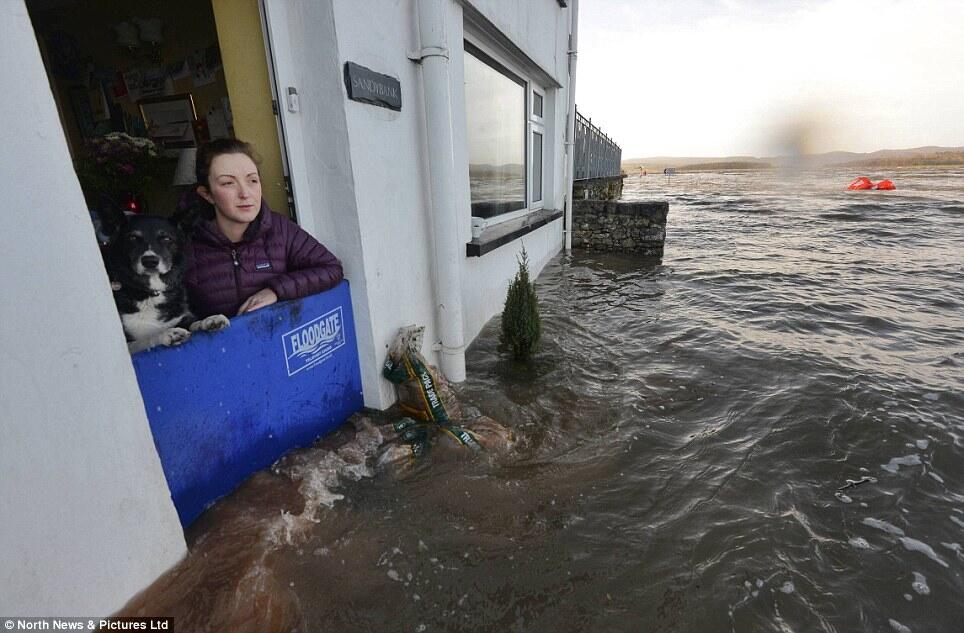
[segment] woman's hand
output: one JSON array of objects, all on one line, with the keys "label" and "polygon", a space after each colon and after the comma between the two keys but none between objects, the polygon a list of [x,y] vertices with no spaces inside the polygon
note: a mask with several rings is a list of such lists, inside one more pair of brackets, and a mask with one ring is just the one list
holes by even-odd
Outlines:
[{"label": "woman's hand", "polygon": [[240,307],[238,311],[238,315],[253,311],[275,303],[279,300],[276,294],[271,288],[266,288],[259,291],[247,299]]}]

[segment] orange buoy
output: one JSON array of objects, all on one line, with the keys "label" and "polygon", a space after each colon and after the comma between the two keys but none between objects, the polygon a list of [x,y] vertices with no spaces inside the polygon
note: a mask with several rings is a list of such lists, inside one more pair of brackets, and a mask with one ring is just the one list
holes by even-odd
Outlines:
[{"label": "orange buoy", "polygon": [[874,188],[877,190],[895,190],[896,188],[895,184],[889,179],[885,179],[877,183]]},{"label": "orange buoy", "polygon": [[868,190],[873,188],[873,184],[868,177],[858,177],[849,184],[846,190]]}]

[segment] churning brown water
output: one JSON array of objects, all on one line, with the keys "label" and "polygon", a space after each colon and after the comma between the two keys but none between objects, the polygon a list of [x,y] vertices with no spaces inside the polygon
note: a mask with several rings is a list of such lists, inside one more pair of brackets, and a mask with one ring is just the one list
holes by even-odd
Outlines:
[{"label": "churning brown water", "polygon": [[555,258],[538,279],[544,334],[542,349],[529,366],[514,365],[498,349],[498,318],[489,324],[468,352],[469,380],[458,389],[464,403],[514,428],[523,439],[509,458],[468,462],[431,459],[401,480],[368,468],[379,440],[376,428],[348,429],[256,476],[205,514],[188,534],[192,554],[124,611],[173,616],[179,631],[840,631],[960,631],[964,611],[964,170],[907,170],[880,175],[895,179],[897,192],[842,192],[854,173],[812,172],[791,180],[776,172],[630,177],[624,197],[667,197],[671,202],[665,258],[658,264],[625,256],[580,254]]}]

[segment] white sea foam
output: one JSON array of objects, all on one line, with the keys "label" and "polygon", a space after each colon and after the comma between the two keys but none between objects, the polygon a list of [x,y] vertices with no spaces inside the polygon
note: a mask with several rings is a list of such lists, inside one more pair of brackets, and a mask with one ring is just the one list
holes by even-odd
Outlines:
[{"label": "white sea foam", "polygon": [[898,536],[904,536],[904,530],[885,521],[870,517],[867,518],[863,519],[862,523],[869,526],[886,532]]},{"label": "white sea foam", "polygon": [[911,629],[908,627],[893,619],[889,619],[889,622],[894,631],[898,633],[912,633]]},{"label": "white sea foam", "polygon": [[951,521],[955,523],[957,525],[962,528],[964,528],[964,521],[952,515],[949,516],[949,517]]},{"label": "white sea foam", "polygon": [[849,539],[848,543],[852,546],[858,549],[870,549],[871,547],[868,541],[861,537],[854,537]]},{"label": "white sea foam", "polygon": [[780,591],[786,594],[794,593],[795,589],[794,583],[791,581],[785,581],[780,588]]},{"label": "white sea foam", "polygon": [[916,551],[923,554],[934,561],[945,567],[950,567],[943,559],[938,556],[931,546],[918,540],[907,537],[900,537],[899,539],[902,545],[907,549],[911,551]]},{"label": "white sea foam", "polygon": [[910,466],[921,465],[921,460],[918,454],[913,454],[905,456],[892,458],[887,465],[881,465],[882,468],[892,473],[898,473],[900,466]]},{"label": "white sea foam", "polygon": [[921,440],[917,440],[916,443],[917,448],[922,449],[920,450],[925,450],[928,448],[929,444],[929,440],[925,439]]},{"label": "white sea foam", "polygon": [[922,595],[930,595],[930,589],[927,583],[926,577],[922,574],[917,572],[913,572],[914,580],[912,583],[912,587],[917,594]]},{"label": "white sea foam", "polygon": [[303,512],[297,515],[282,511],[280,523],[269,530],[272,539],[279,543],[294,544],[302,540],[308,531],[310,525],[319,522],[319,513],[322,507],[330,508],[345,496],[333,491],[344,480],[357,480],[374,476],[370,463],[383,439],[377,428],[368,419],[362,418],[355,422],[355,434],[353,439],[335,451],[316,449],[291,457],[279,470],[299,483],[299,492],[305,501]]}]

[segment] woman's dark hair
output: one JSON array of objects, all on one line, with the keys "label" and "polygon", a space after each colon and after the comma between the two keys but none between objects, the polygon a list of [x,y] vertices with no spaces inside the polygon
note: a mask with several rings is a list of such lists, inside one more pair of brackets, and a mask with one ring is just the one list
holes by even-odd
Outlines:
[{"label": "woman's dark hair", "polygon": [[256,165],[260,167],[260,158],[255,152],[251,144],[237,139],[225,138],[213,140],[201,146],[197,152],[195,168],[197,183],[210,189],[209,180],[210,167],[214,159],[218,156],[226,154],[243,154],[249,157]]},{"label": "woman's dark hair", "polygon": [[[252,145],[238,139],[224,138],[210,141],[199,147],[196,157],[195,170],[197,184],[210,190],[209,174],[212,162],[218,156],[226,154],[243,154],[247,156],[260,168],[260,158],[256,153]],[[187,210],[204,220],[212,220],[215,216],[215,211],[213,205],[194,193],[192,203],[194,208]],[[186,224],[192,224],[189,219]],[[196,217],[193,223],[198,222]]]}]

